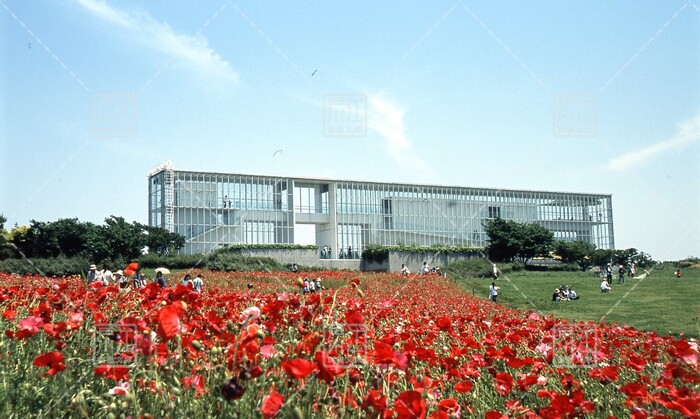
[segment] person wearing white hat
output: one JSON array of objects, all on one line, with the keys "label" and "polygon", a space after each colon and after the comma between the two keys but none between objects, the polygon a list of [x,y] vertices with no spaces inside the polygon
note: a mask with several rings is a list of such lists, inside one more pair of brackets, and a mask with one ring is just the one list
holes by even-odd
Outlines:
[{"label": "person wearing white hat", "polygon": [[89,285],[96,280],[97,270],[96,265],[92,264],[90,267],[86,277],[88,286]]},{"label": "person wearing white hat", "polygon": [[123,271],[122,270],[118,270],[114,275],[117,282],[120,288],[127,288],[128,284],[127,278],[125,276]]}]

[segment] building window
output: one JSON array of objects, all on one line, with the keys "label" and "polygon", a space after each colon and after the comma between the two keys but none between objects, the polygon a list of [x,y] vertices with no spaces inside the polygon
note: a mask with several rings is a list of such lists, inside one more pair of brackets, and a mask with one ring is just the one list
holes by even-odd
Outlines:
[{"label": "building window", "polygon": [[488,207],[489,214],[489,218],[500,218],[501,216],[501,208],[499,207]]}]

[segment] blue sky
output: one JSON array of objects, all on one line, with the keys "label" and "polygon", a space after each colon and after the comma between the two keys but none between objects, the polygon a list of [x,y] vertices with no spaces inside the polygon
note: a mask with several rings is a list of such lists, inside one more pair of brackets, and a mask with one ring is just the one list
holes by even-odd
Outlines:
[{"label": "blue sky", "polygon": [[[381,2],[125,1],[76,0],[56,1],[1,1],[0,120],[0,209],[11,225],[73,217],[99,223],[112,214],[147,222],[147,172],[169,158],[179,169],[523,189],[612,193],[617,248],[636,247],[661,260],[700,255],[700,168],[700,0],[591,2],[565,1],[520,2],[484,1]],[[352,105],[353,121],[334,119],[338,106]],[[338,136],[331,130],[345,125],[360,129],[356,135]]]}]

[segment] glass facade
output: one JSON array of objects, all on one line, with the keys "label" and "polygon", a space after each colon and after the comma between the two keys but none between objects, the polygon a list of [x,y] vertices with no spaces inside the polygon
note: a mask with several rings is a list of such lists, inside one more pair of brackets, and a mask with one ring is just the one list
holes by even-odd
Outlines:
[{"label": "glass facade", "polygon": [[553,231],[557,240],[572,241],[581,240],[605,249],[614,248],[612,201],[611,195],[492,189],[364,182],[179,171],[166,167],[149,173],[149,225],[160,226],[183,235],[187,242],[181,253],[205,253],[230,244],[295,243],[295,226],[302,224],[315,226],[315,244],[320,247],[319,256],[327,258],[360,258],[363,248],[369,244],[427,246],[437,244],[483,246],[488,243],[483,224],[488,220],[499,217],[520,222],[537,223]]}]

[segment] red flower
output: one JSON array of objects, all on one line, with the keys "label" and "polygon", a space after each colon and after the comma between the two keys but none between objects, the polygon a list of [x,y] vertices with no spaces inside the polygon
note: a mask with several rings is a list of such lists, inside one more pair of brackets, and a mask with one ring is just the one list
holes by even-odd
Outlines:
[{"label": "red flower", "polygon": [[495,383],[494,386],[496,390],[500,395],[505,396],[511,393],[513,385],[513,378],[509,373],[503,372],[502,373],[498,373],[494,379]]},{"label": "red flower", "polygon": [[28,317],[20,321],[18,325],[19,329],[25,331],[31,336],[32,336],[39,332],[42,328],[44,323],[44,319],[40,317],[28,316]]},{"label": "red flower", "polygon": [[334,379],[336,377],[341,375],[345,373],[345,368],[334,361],[328,355],[325,351],[317,351],[315,355],[315,359],[319,370],[317,374],[317,377],[326,382],[330,384]]},{"label": "red flower", "polygon": [[162,337],[165,342],[171,339],[180,332],[181,323],[181,319],[185,312],[186,304],[180,301],[177,301],[165,307],[160,311],[158,318],[158,334]]},{"label": "red flower", "polygon": [[440,401],[438,404],[438,410],[445,413],[449,414],[453,414],[457,417],[460,417],[460,406],[455,398],[451,398]]},{"label": "red flower", "polygon": [[387,407],[387,399],[385,395],[379,390],[371,390],[363,402],[361,406],[362,410],[366,410],[371,406],[377,414],[385,411]]},{"label": "red flower", "polygon": [[443,331],[448,331],[452,328],[452,324],[451,320],[447,317],[443,316],[436,318],[436,323],[439,329]]},{"label": "red flower", "polygon": [[49,367],[48,374],[52,376],[61,371],[65,370],[66,366],[63,364],[64,358],[63,354],[59,352],[50,352],[45,354],[40,355],[34,359],[33,364],[39,367]]},{"label": "red flower", "polygon": [[407,391],[400,394],[394,402],[394,409],[397,413],[399,419],[418,418],[424,418],[426,414],[426,404],[422,397],[421,393],[417,391]]},{"label": "red flower", "polygon": [[95,367],[94,371],[96,375],[105,377],[106,378],[118,381],[119,380],[129,380],[129,367],[125,366],[100,365]]},{"label": "red flower", "polygon": [[275,417],[278,412],[284,404],[285,397],[273,390],[271,394],[264,398],[261,410],[264,418],[267,419]]},{"label": "red flower", "polygon": [[594,369],[589,372],[589,374],[592,378],[596,379],[602,383],[605,384],[618,380],[619,374],[618,367],[615,365],[611,365],[603,368]]},{"label": "red flower", "polygon": [[282,367],[287,374],[291,377],[301,379],[306,378],[310,374],[316,369],[316,365],[309,361],[299,358],[297,358],[290,361],[286,361],[282,362]]},{"label": "red flower", "polygon": [[455,385],[454,387],[455,391],[456,391],[461,394],[466,393],[472,390],[473,386],[473,384],[469,381],[463,381],[465,382],[460,382]]}]

